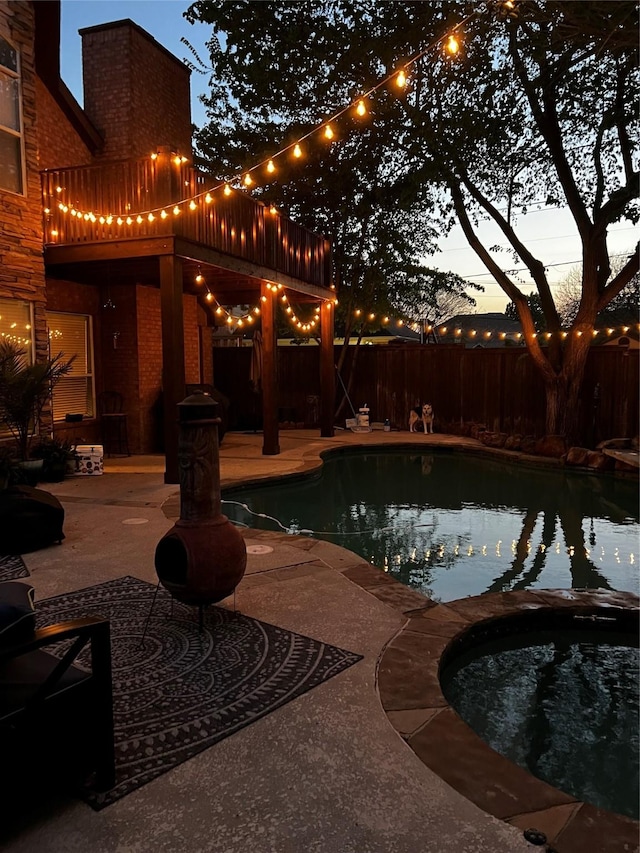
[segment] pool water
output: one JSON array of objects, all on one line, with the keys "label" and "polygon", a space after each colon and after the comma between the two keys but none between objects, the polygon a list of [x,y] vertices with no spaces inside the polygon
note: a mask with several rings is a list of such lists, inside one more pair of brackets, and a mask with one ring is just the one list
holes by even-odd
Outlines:
[{"label": "pool water", "polygon": [[493,748],[534,775],[582,801],[638,819],[639,789],[639,716],[638,685],[640,676],[637,637],[617,637],[579,631],[562,630],[495,640],[475,647],[455,658],[441,673],[442,690],[447,700],[467,724]]},{"label": "pool water", "polygon": [[440,602],[476,594],[533,588],[602,588],[638,592],[639,497],[637,483],[625,479],[521,466],[504,461],[441,450],[425,453],[390,451],[340,453],[326,460],[319,477],[223,492],[223,512],[234,522],[255,528],[300,533],[331,541],[357,553],[405,584]]}]

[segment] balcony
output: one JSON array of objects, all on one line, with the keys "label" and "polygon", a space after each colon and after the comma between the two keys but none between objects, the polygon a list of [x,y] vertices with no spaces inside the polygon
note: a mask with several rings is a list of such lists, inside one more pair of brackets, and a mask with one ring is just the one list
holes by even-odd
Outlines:
[{"label": "balcony", "polygon": [[258,286],[260,278],[278,282],[302,294],[327,299],[331,278],[331,250],[329,241],[289,220],[241,190],[232,190],[226,195],[224,187],[203,173],[161,151],[155,159],[123,161],[42,172],[45,256],[47,267],[63,266],[65,275],[73,276],[73,266],[92,264],[92,275],[100,261],[121,261],[121,275],[133,269],[138,281],[144,274],[142,259],[171,253],[183,259],[186,282],[202,264],[218,275],[218,285],[226,291],[215,295],[221,301],[246,298],[246,290]]}]

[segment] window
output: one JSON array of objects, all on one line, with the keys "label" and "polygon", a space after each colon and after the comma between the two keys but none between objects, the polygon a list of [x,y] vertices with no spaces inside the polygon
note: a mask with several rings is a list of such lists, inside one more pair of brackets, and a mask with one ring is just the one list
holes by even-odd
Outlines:
[{"label": "window", "polygon": [[16,193],[23,193],[22,134],[19,59],[18,53],[4,38],[0,37],[0,188]]},{"label": "window", "polygon": [[52,400],[54,421],[64,420],[67,413],[82,414],[86,417],[93,417],[95,412],[95,399],[93,373],[93,351],[91,329],[91,318],[87,315],[47,312],[47,320],[50,352],[51,358],[62,351],[66,359],[76,356],[69,374],[61,379],[53,391]]},{"label": "window", "polygon": [[32,325],[31,303],[16,299],[0,298],[0,339],[8,339],[20,345],[25,351],[27,359],[31,362],[33,354]]}]

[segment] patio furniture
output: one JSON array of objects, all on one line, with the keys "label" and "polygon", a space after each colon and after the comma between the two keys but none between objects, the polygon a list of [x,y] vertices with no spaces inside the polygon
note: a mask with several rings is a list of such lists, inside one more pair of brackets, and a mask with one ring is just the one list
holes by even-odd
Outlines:
[{"label": "patio furniture", "polygon": [[30,486],[18,485],[0,491],[0,553],[9,554],[22,554],[46,547],[55,542],[60,543],[64,538],[63,527],[65,512],[59,500],[48,492]]},{"label": "patio furniture", "polygon": [[98,409],[100,418],[102,442],[105,456],[117,455],[130,456],[128,440],[127,414],[123,407],[123,396],[119,392],[111,391],[103,391],[98,396]]},{"label": "patio furniture", "polygon": [[[94,617],[82,618],[36,629],[33,587],[21,582],[0,582],[0,748],[6,773],[7,793],[19,795],[20,790],[57,791],[63,781],[74,787],[88,786],[100,791],[108,790],[115,784],[110,635],[109,620]],[[78,659],[87,646],[91,655],[85,654],[79,666]],[[55,656],[50,650],[56,644]]]}]

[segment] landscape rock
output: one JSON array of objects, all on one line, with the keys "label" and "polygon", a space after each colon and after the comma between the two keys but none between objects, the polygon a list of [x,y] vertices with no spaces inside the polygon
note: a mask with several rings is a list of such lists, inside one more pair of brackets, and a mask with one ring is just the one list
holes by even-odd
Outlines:
[{"label": "landscape rock", "polygon": [[535,445],[535,454],[547,457],[560,458],[567,453],[566,441],[564,437],[559,435],[546,435],[537,441]]},{"label": "landscape rock", "polygon": [[569,449],[565,461],[568,466],[587,466],[588,462],[588,458],[591,451],[586,448],[574,446]]},{"label": "landscape rock", "polygon": [[596,470],[612,470],[614,466],[614,460],[608,456],[599,451],[590,451],[588,454],[586,463],[587,467]]}]

